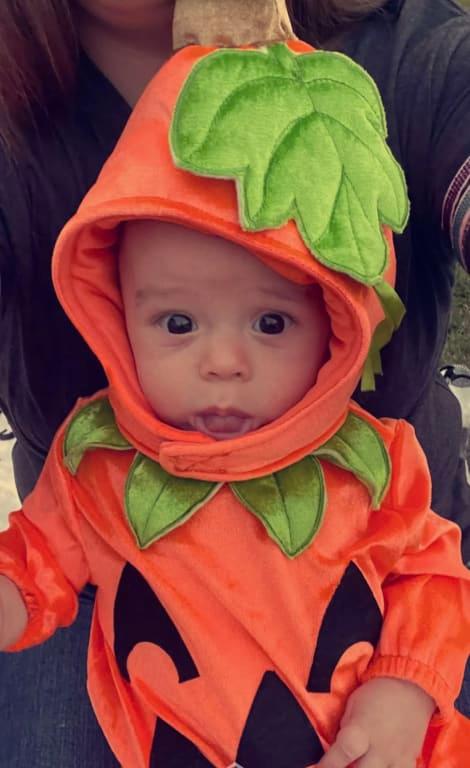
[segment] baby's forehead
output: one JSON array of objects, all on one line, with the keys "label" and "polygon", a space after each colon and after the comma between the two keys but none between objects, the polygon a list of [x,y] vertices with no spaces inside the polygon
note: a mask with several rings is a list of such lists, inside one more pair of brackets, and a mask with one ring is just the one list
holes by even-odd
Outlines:
[{"label": "baby's forehead", "polygon": [[167,292],[224,291],[243,290],[251,295],[271,293],[275,297],[295,300],[312,294],[312,286],[305,280],[291,280],[284,275],[281,263],[277,263],[275,257],[265,258],[235,242],[210,233],[190,229],[174,223],[155,221],[127,222],[122,228],[120,242],[120,261],[125,263],[125,271],[132,273],[140,288],[144,289],[147,281]]}]

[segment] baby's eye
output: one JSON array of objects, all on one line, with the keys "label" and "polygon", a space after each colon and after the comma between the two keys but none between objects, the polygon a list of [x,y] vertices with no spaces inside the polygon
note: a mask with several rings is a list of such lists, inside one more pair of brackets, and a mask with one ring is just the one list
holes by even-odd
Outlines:
[{"label": "baby's eye", "polygon": [[264,313],[256,320],[253,327],[257,331],[264,334],[273,335],[281,334],[292,322],[288,316],[280,313]]},{"label": "baby's eye", "polygon": [[187,315],[179,313],[173,313],[164,316],[159,320],[159,324],[165,328],[170,334],[178,334],[178,335],[191,333],[197,329],[197,325],[193,319]]}]

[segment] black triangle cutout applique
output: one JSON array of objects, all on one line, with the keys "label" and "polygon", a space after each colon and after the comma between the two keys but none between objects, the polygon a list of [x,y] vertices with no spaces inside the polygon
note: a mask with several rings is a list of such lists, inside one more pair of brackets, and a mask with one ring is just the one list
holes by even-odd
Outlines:
[{"label": "black triangle cutout applique", "polygon": [[157,724],[152,749],[149,765],[149,768],[216,768],[213,764],[209,762],[196,746],[184,736],[163,720],[159,718]]},{"label": "black triangle cutout applique", "polygon": [[304,711],[292,693],[275,672],[269,671],[263,677],[249,714],[241,739],[236,760],[241,768],[306,768],[319,761],[324,752],[317,734]]},{"label": "black triangle cutout applique", "polygon": [[354,563],[350,563],[343,576],[324,615],[307,685],[308,692],[330,693],[332,676],[339,660],[346,650],[356,643],[364,641],[370,642],[375,649],[379,639],[383,621],[383,617],[371,589],[360,570]]},{"label": "black triangle cutout applique", "polygon": [[141,642],[151,643],[165,651],[172,660],[177,671],[180,684],[199,677],[197,668],[179,632],[167,611],[140,572],[128,563],[123,569],[114,605],[114,651],[120,674],[129,683],[129,675],[127,667],[128,658],[134,647]]}]

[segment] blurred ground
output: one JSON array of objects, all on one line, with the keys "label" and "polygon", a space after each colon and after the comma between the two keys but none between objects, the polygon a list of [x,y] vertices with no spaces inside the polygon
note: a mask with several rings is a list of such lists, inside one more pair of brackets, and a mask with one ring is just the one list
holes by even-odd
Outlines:
[{"label": "blurred ground", "polygon": [[454,289],[453,304],[453,309],[451,318],[446,346],[444,350],[442,360],[443,364],[452,363],[459,363],[465,365],[470,368],[470,275],[466,274],[463,269],[459,267],[456,272],[456,280]]},{"label": "blurred ground", "polygon": [[[0,528],[4,527],[8,513],[18,507],[18,500],[13,480],[13,476],[11,464],[11,450],[14,442],[10,440],[8,441],[0,441]],[[7,424],[2,415],[0,415],[0,433],[3,428],[7,428]]]}]

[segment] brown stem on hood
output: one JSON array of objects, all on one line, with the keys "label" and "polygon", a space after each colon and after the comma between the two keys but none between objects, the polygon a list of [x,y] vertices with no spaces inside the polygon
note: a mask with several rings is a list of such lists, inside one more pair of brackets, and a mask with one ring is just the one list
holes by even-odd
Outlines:
[{"label": "brown stem on hood", "polygon": [[175,50],[193,44],[215,46],[219,47],[258,46],[289,40],[295,38],[286,5],[286,0],[176,0],[175,5],[173,31],[173,46]]}]

